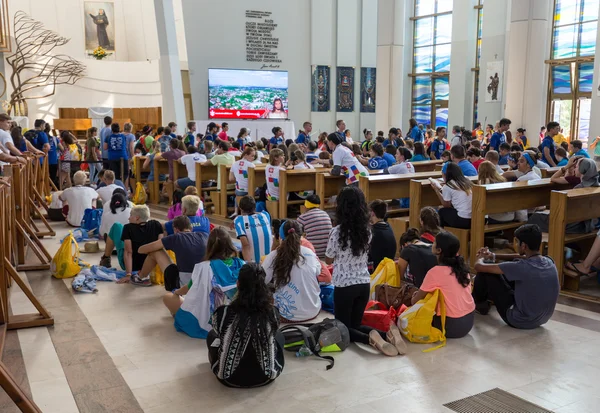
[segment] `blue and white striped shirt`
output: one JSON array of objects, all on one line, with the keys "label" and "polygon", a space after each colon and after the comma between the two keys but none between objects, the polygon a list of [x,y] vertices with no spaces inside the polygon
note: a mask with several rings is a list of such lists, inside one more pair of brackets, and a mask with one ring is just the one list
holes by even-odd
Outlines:
[{"label": "blue and white striped shirt", "polygon": [[268,212],[264,211],[250,215],[241,215],[235,218],[234,224],[238,240],[243,236],[246,236],[253,252],[255,262],[260,263],[261,257],[267,255],[271,252],[272,240],[271,220]]}]

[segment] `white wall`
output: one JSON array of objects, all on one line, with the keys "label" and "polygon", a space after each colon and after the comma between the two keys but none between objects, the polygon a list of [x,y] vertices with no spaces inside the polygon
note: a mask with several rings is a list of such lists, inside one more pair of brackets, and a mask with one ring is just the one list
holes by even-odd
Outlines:
[{"label": "white wall", "polygon": [[[88,67],[86,77],[73,86],[59,86],[54,96],[37,101],[28,101],[30,119],[43,118],[50,120],[58,116],[58,107],[86,107],[101,106],[124,107],[147,107],[162,106],[158,61],[159,52],[153,0],[115,0],[115,13],[114,24],[116,29],[115,38],[116,51],[111,60],[97,61],[85,55],[83,0],[8,0],[8,5],[12,17],[17,10],[23,10],[33,18],[44,23],[45,27],[71,39],[66,45],[56,49],[56,53],[66,54],[81,61]],[[6,64],[7,78],[10,74],[10,67]],[[13,26],[11,19],[11,32]]]},{"label": "white wall", "polygon": [[[262,63],[246,62],[245,25],[245,10],[272,11],[272,18],[278,26],[273,35],[279,38],[279,57],[282,61],[277,69],[289,71],[288,107],[290,119],[294,121],[298,130],[304,121],[312,121],[314,131],[334,131],[336,119],[345,119],[348,129],[352,130],[354,140],[362,137],[361,129],[374,128],[375,120],[374,114],[360,114],[360,65],[376,66],[376,27],[377,23],[376,0],[304,0],[300,1],[250,0],[242,2],[233,0],[182,0],[185,31],[194,114],[197,119],[208,118],[208,68],[261,69]],[[329,65],[331,69],[331,111],[327,113],[311,113],[311,65]],[[336,66],[355,66],[355,110],[351,113],[335,113],[336,97],[335,92]],[[205,18],[208,9],[214,18]],[[223,21],[227,22],[225,30]]]}]

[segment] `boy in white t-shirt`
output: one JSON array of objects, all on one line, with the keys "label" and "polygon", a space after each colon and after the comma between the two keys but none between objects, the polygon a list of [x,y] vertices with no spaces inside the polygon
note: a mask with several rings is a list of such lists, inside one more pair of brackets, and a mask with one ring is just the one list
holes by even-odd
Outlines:
[{"label": "boy in white t-shirt", "polygon": [[283,151],[279,149],[271,149],[269,156],[269,163],[266,167],[265,171],[267,188],[266,195],[267,200],[272,201],[278,201],[280,196],[279,189],[279,172],[286,169],[282,166],[285,160]]},{"label": "boy in white t-shirt", "polygon": [[188,177],[181,178],[176,181],[176,185],[179,189],[184,190],[188,187],[196,185],[195,181],[196,173],[196,164],[199,163],[201,164],[206,162],[207,158],[205,155],[197,153],[197,148],[193,146],[188,146],[188,154],[181,157],[178,162],[186,167],[188,175]]},{"label": "boy in white t-shirt", "polygon": [[67,203],[66,212],[63,207],[63,214],[66,214],[66,220],[68,224],[74,227],[80,227],[86,209],[89,209],[95,206],[95,202],[98,197],[98,193],[92,188],[83,186],[87,178],[85,172],[81,171],[77,171],[74,175],[73,180],[74,186],[63,191],[59,198],[63,203]]}]

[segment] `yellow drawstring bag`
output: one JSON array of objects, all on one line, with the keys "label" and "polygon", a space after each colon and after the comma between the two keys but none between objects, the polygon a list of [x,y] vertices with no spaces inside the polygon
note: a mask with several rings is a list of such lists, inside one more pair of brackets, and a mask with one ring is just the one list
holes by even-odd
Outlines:
[{"label": "yellow drawstring bag", "polygon": [[375,271],[371,274],[370,289],[370,300],[376,300],[375,287],[380,284],[387,284],[394,287],[400,287],[400,276],[396,265],[394,261],[388,258],[384,258],[379,264]]},{"label": "yellow drawstring bag", "polygon": [[139,205],[145,204],[147,200],[147,195],[144,187],[142,183],[137,181],[135,193],[133,198],[132,201],[134,204]]},{"label": "yellow drawstring bag", "polygon": [[[437,346],[422,351],[427,352],[446,346],[445,328],[446,312],[444,298],[440,290],[436,289],[433,293],[428,293],[426,297],[415,304],[406,310],[398,317],[397,324],[401,332],[410,342],[417,343],[431,343],[442,342]],[[442,331],[432,326],[433,317],[434,317],[439,302]]]},{"label": "yellow drawstring bag", "polygon": [[[82,270],[78,263],[79,255],[79,248],[77,242],[76,242],[72,232],[70,231],[68,236],[63,240],[62,244],[51,261],[51,267],[50,269],[53,276],[60,279],[74,277]],[[72,248],[73,243],[75,248],[75,253]]]},{"label": "yellow drawstring bag", "polygon": [[[151,281],[153,285],[164,285],[164,274],[159,265],[156,265],[154,270],[150,275]],[[173,263],[176,264],[176,260],[174,252],[170,250],[166,250],[167,253]]]}]

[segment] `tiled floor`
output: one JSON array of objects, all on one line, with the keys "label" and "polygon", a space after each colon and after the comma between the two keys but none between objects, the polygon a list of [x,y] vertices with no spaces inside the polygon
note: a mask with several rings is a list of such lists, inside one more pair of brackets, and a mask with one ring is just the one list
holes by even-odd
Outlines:
[{"label": "tiled floor", "polygon": [[[192,339],[174,330],[172,319],[161,303],[162,289],[100,283],[97,294],[72,295],[69,280],[54,280],[46,273],[28,272],[27,279],[35,292],[57,319],[54,327],[18,331],[18,337],[31,393],[44,412],[108,412],[185,413],[189,412],[240,413],[283,411],[287,413],[322,413],[333,412],[354,413],[397,412],[435,413],[449,411],[441,404],[498,387],[559,413],[590,413],[599,411],[600,395],[596,390],[600,371],[600,314],[559,304],[555,318],[544,327],[533,331],[518,331],[505,326],[495,314],[485,317],[477,316],[475,328],[465,339],[449,341],[447,347],[428,353],[421,352],[426,346],[410,344],[407,356],[387,359],[368,348],[353,346],[345,352],[336,354],[335,368],[326,372],[325,363],[314,358],[298,359],[288,352],[284,374],[270,386],[253,390],[229,389],[218,383],[208,368],[205,341]],[[12,291],[12,306],[15,313],[32,310],[22,292]],[[66,234],[66,226],[57,224],[58,238],[43,240],[52,255],[58,247],[58,239]],[[99,253],[82,256],[91,263],[97,263]]]}]

